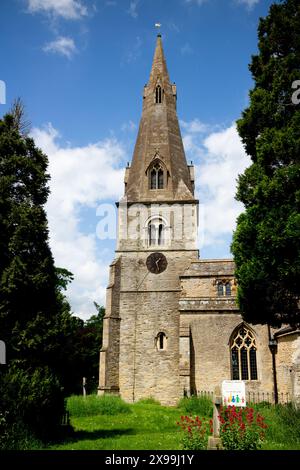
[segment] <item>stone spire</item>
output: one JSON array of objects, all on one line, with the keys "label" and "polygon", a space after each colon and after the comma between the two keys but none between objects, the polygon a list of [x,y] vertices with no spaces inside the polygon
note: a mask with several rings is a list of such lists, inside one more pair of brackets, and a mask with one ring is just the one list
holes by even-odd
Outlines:
[{"label": "stone spire", "polygon": [[[176,84],[171,84],[164,55],[161,37],[158,33],[152,68],[148,84],[144,86],[143,103],[143,109],[131,167],[126,168],[125,181],[125,192],[128,202],[165,202],[194,200],[193,168],[187,165],[176,110]],[[163,188],[160,184],[158,189],[151,189],[151,171],[153,167],[160,167],[163,172]]]}]

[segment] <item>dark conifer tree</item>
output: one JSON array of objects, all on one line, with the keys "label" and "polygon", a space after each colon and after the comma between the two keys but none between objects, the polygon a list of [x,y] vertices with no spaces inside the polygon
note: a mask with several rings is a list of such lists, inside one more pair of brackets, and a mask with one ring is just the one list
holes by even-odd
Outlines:
[{"label": "dark conifer tree", "polygon": [[1,340],[5,341],[7,352],[7,365],[1,368],[1,399],[2,411],[6,414],[10,410],[10,420],[20,419],[24,425],[29,427],[39,435],[45,435],[53,431],[60,421],[64,408],[64,389],[62,365],[59,361],[63,351],[65,334],[70,322],[70,312],[59,295],[59,281],[48,241],[48,226],[44,207],[49,193],[47,167],[47,157],[35,145],[33,140],[20,132],[21,121],[16,122],[15,114],[9,114],[0,121],[0,328]]},{"label": "dark conifer tree", "polygon": [[239,216],[232,246],[232,250],[236,264],[236,275],[238,282],[238,300],[244,319],[252,323],[265,323],[279,327],[283,323],[299,326],[300,320],[299,298],[300,294],[300,105],[297,101],[296,81],[300,79],[300,4],[298,0],[285,0],[271,6],[268,16],[260,21],[258,30],[259,44],[259,54],[252,57],[250,68],[254,81],[254,87],[250,93],[250,104],[238,122],[238,130],[247,152],[251,156],[252,164],[238,179],[237,199],[245,205],[245,212]]}]

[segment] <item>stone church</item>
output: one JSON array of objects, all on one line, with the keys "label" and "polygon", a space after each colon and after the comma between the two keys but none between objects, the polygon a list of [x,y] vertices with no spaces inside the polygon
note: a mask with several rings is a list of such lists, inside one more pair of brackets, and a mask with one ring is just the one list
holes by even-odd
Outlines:
[{"label": "stone church", "polygon": [[124,196],[118,203],[118,234],[115,258],[110,267],[110,276],[107,294],[100,362],[99,394],[108,393],[119,394],[125,401],[132,402],[152,396],[163,404],[175,405],[182,396],[203,392],[211,392],[225,380],[245,380],[247,395],[270,401],[300,400],[300,331],[287,328],[274,331],[264,325],[251,325],[243,322],[236,303],[236,285],[233,260],[200,260],[197,247],[198,203],[194,195],[194,167],[187,164],[176,109],[177,92],[175,84],[170,81],[163,50],[161,35],[158,34],[149,83],[144,87],[142,115],[131,165],[126,168]]}]

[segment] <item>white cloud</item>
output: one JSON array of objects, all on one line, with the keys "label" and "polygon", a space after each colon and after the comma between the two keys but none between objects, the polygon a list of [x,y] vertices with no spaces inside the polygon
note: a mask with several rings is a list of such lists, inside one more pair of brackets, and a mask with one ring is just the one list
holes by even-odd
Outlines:
[{"label": "white cloud", "polygon": [[234,124],[231,127],[219,132],[214,133],[208,136],[204,141],[204,146],[207,152],[206,157],[203,163],[199,165],[197,183],[200,191],[203,195],[204,211],[204,228],[205,232],[204,239],[204,245],[211,245],[218,242],[224,235],[232,233],[235,228],[237,217],[243,209],[243,205],[234,199],[236,191],[236,181],[239,174],[241,174],[250,163],[250,159],[246,154]]},{"label": "white cloud", "polygon": [[137,18],[138,16],[137,9],[138,3],[139,5],[139,0],[132,0],[131,2],[130,0],[130,4],[128,12],[133,18]]},{"label": "white cloud", "polygon": [[124,151],[121,145],[115,140],[110,139],[81,147],[67,147],[59,144],[59,132],[50,125],[42,129],[35,128],[31,133],[37,145],[49,156],[50,189],[51,192],[46,207],[49,225],[50,243],[56,265],[70,270],[75,277],[67,292],[74,312],[82,317],[86,317],[94,312],[93,301],[104,303],[108,270],[104,252],[98,253],[103,244],[96,238],[96,230],[97,218],[91,221],[92,227],[83,231],[80,227],[86,222],[83,213],[90,209],[96,208],[102,200],[111,198],[115,200],[119,199],[123,186],[124,170],[119,168],[124,158]]},{"label": "white cloud", "polygon": [[192,134],[197,133],[207,133],[211,128],[210,126],[206,124],[201,122],[199,119],[196,118],[189,122],[188,122],[181,120],[180,119],[180,124],[183,129],[189,134],[192,133]]},{"label": "white cloud", "polygon": [[[200,202],[202,214],[202,224],[200,228],[202,247],[211,247],[217,244],[221,244],[231,236],[236,224],[236,219],[243,209],[243,205],[235,200],[236,186],[237,177],[250,165],[250,158],[246,155],[241,141],[237,132],[235,124],[224,130],[212,132],[203,139],[203,129],[199,120],[195,119],[185,126],[181,125],[187,134],[184,135],[184,144],[187,156],[196,159],[196,188]],[[228,253],[228,247],[224,245],[224,253]]]},{"label": "white cloud", "polygon": [[56,16],[60,16],[65,19],[69,19],[74,20],[82,18],[88,14],[87,8],[81,0],[28,0],[28,11],[31,13],[36,13],[38,12],[50,14]]},{"label": "white cloud", "polygon": [[59,37],[56,39],[48,43],[43,47],[43,51],[46,52],[54,53],[65,56],[70,59],[77,51],[77,49],[73,39],[69,37]]}]

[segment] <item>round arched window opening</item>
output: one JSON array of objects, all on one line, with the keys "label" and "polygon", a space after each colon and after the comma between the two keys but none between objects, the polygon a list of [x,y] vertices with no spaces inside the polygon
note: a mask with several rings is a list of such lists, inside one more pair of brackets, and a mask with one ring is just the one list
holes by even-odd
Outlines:
[{"label": "round arched window opening", "polygon": [[165,244],[165,236],[166,226],[164,222],[161,218],[157,217],[158,218],[151,219],[148,225],[147,232],[148,230],[148,245],[151,246],[161,246]]},{"label": "round arched window opening", "polygon": [[166,350],[167,346],[167,337],[165,333],[160,331],[156,337],[156,348],[159,352],[160,351]]}]

